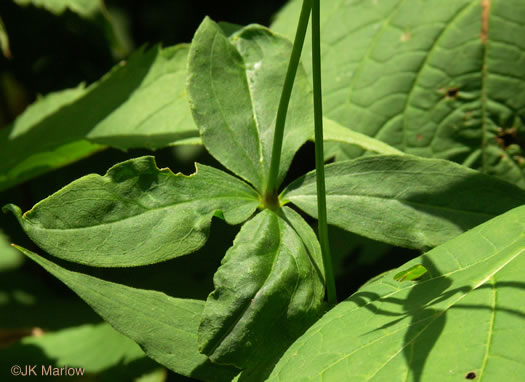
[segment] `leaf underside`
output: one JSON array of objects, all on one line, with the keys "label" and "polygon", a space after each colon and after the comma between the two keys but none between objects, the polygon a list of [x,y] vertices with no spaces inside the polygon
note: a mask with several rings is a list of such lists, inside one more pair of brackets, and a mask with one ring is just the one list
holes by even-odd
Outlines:
[{"label": "leaf underside", "polygon": [[17,217],[23,229],[34,242],[47,252],[63,259],[92,266],[103,266],[112,267],[145,265],[163,261],[193,252],[203,246],[207,239],[212,216],[222,216],[230,224],[238,224],[250,217],[259,204],[258,194],[247,185],[235,177],[210,167],[199,165],[195,174],[187,176],[181,174],[175,175],[168,169],[158,170],[152,157],[141,157],[115,165],[103,176],[92,174],[79,179],[37,204],[29,211],[22,215],[18,207],[11,205],[7,206]]},{"label": "leaf underside", "polygon": [[273,361],[301,334],[318,318],[324,296],[324,279],[322,273],[322,259],[319,244],[313,231],[299,215],[287,207],[279,211],[264,210],[244,224],[214,277],[215,290],[207,299],[199,329],[199,343],[202,351],[214,362],[228,364],[244,369],[255,367],[260,364]]},{"label": "leaf underside", "polygon": [[[246,27],[228,38],[217,24],[206,18],[197,31],[193,40],[189,56],[188,73],[188,93],[195,121],[199,127],[203,143],[211,154],[227,168],[251,183],[257,190],[262,191],[266,183],[270,165],[275,118],[291,50],[290,42],[263,27],[254,25]],[[298,71],[288,111],[278,181],[282,181],[295,153],[311,136],[313,131],[312,98],[310,86],[303,70]]]},{"label": "leaf underside", "polygon": [[180,374],[193,377],[205,381],[230,381],[238,373],[237,369],[212,364],[206,357],[197,351],[197,328],[204,305],[204,301],[174,298],[159,292],[133,288],[123,285],[106,281],[84,274],[70,271],[32,252],[20,247],[15,247],[64,283],[92,307],[100,316],[117,330],[139,344],[147,355],[168,368]]},{"label": "leaf underside", "polygon": [[[523,274],[525,261],[525,205],[497,217],[448,242],[371,282],[329,312],[292,345],[274,370],[268,381],[347,381],[432,382],[473,380],[520,382],[525,374],[525,358],[520,346],[525,335],[525,309],[521,303],[525,298],[525,284]],[[416,264],[423,264],[432,276],[426,280],[400,283],[393,278],[399,271]]]},{"label": "leaf underside", "polygon": [[[419,249],[428,249],[443,243],[468,230],[500,214],[525,203],[525,190],[506,182],[446,160],[423,158],[409,155],[395,156],[370,156],[348,161],[341,161],[326,166],[325,174],[326,178],[328,223],[373,239],[398,246]],[[311,172],[288,186],[281,195],[281,200],[291,202],[312,216],[317,217],[315,172]]]},{"label": "leaf underside", "polygon": [[[326,0],[322,4],[323,86],[324,112],[327,117],[351,129],[379,139],[410,154],[453,160],[525,187],[525,55],[525,41],[521,36],[525,35],[525,3],[520,0],[459,0],[445,3],[440,0],[402,0],[358,1]],[[278,16],[272,28],[291,38],[301,1],[297,0],[291,2]],[[340,144],[335,153],[338,159],[348,159],[360,154],[349,146]],[[303,59],[307,72],[311,73],[309,40],[305,43]]]}]

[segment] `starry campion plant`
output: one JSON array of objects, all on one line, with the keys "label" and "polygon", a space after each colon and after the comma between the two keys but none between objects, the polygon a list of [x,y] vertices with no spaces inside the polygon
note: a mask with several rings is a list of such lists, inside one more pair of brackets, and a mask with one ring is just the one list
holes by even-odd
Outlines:
[{"label": "starry campion plant", "polygon": [[[3,167],[0,179],[6,187],[43,171],[36,163],[43,160],[50,168],[62,165],[58,148],[83,156],[106,145],[124,148],[143,146],[154,148],[179,143],[201,143],[224,169],[198,164],[190,176],[158,168],[152,155],[131,159],[111,167],[104,176],[92,174],[79,178],[23,213],[17,205],[7,205],[31,240],[52,257],[91,267],[136,267],[158,263],[194,253],[206,244],[214,218],[240,228],[213,278],[214,289],[205,301],[170,296],[153,290],[134,288],[67,268],[60,263],[18,246],[19,250],[73,290],[111,326],[140,345],[148,356],[176,373],[205,381],[459,381],[463,380],[518,381],[525,373],[525,359],[516,339],[525,338],[524,280],[525,224],[525,195],[518,172],[490,171],[495,147],[483,140],[481,172],[447,159],[454,159],[448,148],[433,157],[415,147],[426,140],[433,121],[423,109],[452,107],[442,102],[476,101],[476,91],[460,83],[461,73],[442,93],[434,92],[425,100],[418,92],[437,84],[444,68],[433,61],[441,49],[450,49],[458,28],[477,9],[481,34],[476,46],[481,49],[475,60],[488,60],[482,65],[481,115],[469,113],[483,124],[483,139],[488,140],[490,114],[499,107],[493,101],[505,91],[491,82],[492,45],[512,37],[498,31],[498,23],[508,22],[509,28],[524,29],[522,21],[512,20],[503,1],[459,1],[449,8],[434,0],[430,11],[420,1],[323,1],[326,18],[321,20],[319,0],[292,2],[279,16],[274,27],[285,34],[290,24],[297,25],[293,45],[282,35],[259,25],[239,27],[204,19],[190,45],[140,51],[95,84],[44,97],[16,121],[9,134],[12,143],[27,149],[25,158],[16,153]],[[421,250],[423,254],[400,267],[373,278],[346,300],[338,303],[327,224],[389,244]],[[406,95],[388,80],[418,67],[402,54],[384,77],[377,47],[389,45],[401,25],[406,27],[398,41],[407,57],[423,45],[422,69],[414,75],[421,83],[411,88],[404,109],[392,100],[381,104],[381,100]],[[315,141],[316,170],[282,185],[295,154],[310,138]],[[340,23],[328,22],[347,16],[354,11],[357,25],[351,34],[355,48],[334,53],[330,50],[346,38]],[[80,124],[79,130],[64,135],[64,126],[89,111],[105,96],[113,96]],[[512,111],[525,110],[524,91],[508,99]],[[35,151],[31,144],[45,136],[47,154]],[[341,66],[342,57],[355,55],[362,61]],[[318,235],[307,222],[305,214],[318,219]],[[323,113],[322,86],[328,93],[327,110]],[[442,18],[447,26],[438,33],[432,33]],[[299,64],[304,41],[309,49],[302,54],[306,69]],[[336,155],[336,162],[324,165],[325,156]],[[421,139],[408,133],[421,126]],[[508,78],[525,77],[509,70]],[[348,88],[350,100],[339,98]],[[310,19],[312,38],[306,38]],[[323,141],[331,142],[325,155]],[[490,25],[489,10],[496,12]],[[497,29],[492,43],[490,28]],[[470,39],[460,40],[469,49]],[[375,128],[387,133],[370,133]]]}]

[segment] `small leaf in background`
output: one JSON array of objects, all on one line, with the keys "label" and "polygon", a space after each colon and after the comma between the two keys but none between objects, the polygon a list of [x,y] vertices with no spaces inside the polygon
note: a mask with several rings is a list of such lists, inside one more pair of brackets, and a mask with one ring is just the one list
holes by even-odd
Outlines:
[{"label": "small leaf in background", "polygon": [[18,268],[22,264],[23,260],[23,256],[16,250],[11,246],[9,242],[7,237],[0,228],[0,272],[2,272],[13,269]]},{"label": "small leaf in background", "polygon": [[403,152],[379,140],[345,127],[334,121],[327,118],[323,118],[323,140],[331,142],[338,142],[356,146],[362,149],[374,152],[380,154],[403,155]]},{"label": "small leaf in background", "polygon": [[24,6],[32,5],[38,7],[42,7],[53,13],[60,14],[64,12],[68,9],[85,17],[90,17],[95,13],[100,11],[103,6],[103,0],[15,0],[13,1],[19,5]]},{"label": "small leaf in background", "polygon": [[204,307],[204,301],[174,298],[160,292],[133,288],[120,284],[110,282],[77,272],[70,271],[36,254],[21,247],[15,247],[64,283],[85,301],[106,321],[118,331],[139,344],[148,356],[176,373],[208,381],[230,381],[239,371],[230,367],[212,364],[206,357],[198,352],[197,331],[201,314]]},{"label": "small leaf in background", "polygon": [[[521,303],[525,298],[525,283],[523,275],[525,264],[525,205],[495,218],[471,230],[369,283],[327,313],[290,347],[277,365],[268,381],[329,381],[450,382],[467,380],[521,382],[525,373],[525,355],[522,351],[522,340],[525,336],[525,306]],[[396,273],[417,264],[423,264],[434,277],[417,283],[401,283],[392,279]]]},{"label": "small leaf in background", "polygon": [[[525,203],[525,191],[514,185],[449,161],[417,157],[409,155],[395,156],[366,156],[351,161],[342,161],[327,165],[325,170],[328,223],[369,238],[403,247],[425,250],[436,246],[502,213]],[[281,196],[281,200],[291,202],[312,216],[317,217],[315,172],[311,172],[286,187]]]},{"label": "small leaf in background", "polygon": [[212,217],[221,214],[229,224],[238,224],[249,218],[258,206],[259,200],[257,193],[242,181],[219,170],[201,164],[192,176],[175,175],[168,169],[158,169],[152,157],[141,157],[115,165],[103,176],[92,174],[79,179],[37,204],[23,215],[18,207],[11,205],[4,207],[15,214],[22,227],[34,242],[49,253],[63,259],[92,266],[105,266],[109,267],[145,265],[163,261],[193,252],[203,246],[207,239]]},{"label": "small leaf in background", "polygon": [[11,53],[9,43],[9,39],[5,26],[1,17],[0,18],[0,49],[5,58],[11,58]]},{"label": "small leaf in background", "polygon": [[[513,155],[507,151],[510,143],[519,144],[524,150],[525,122],[525,41],[521,36],[525,35],[525,3],[521,0],[458,0],[445,3],[441,0],[405,0],[357,1],[323,0],[321,20],[324,115],[342,125],[383,141],[409,154],[452,160],[525,187],[525,158],[523,154]],[[302,0],[293,0],[277,16],[271,28],[292,38]],[[335,157],[340,160],[351,158],[357,153],[347,145],[340,145]],[[308,38],[305,43],[303,60],[307,72],[311,73],[310,42]],[[519,129],[511,131],[517,121]]]},{"label": "small leaf in background", "polygon": [[[228,38],[220,27],[207,17],[197,31],[191,45],[188,68],[188,92],[194,118],[200,130],[203,143],[211,154],[226,167],[249,182],[260,191],[264,188],[269,171],[276,113],[291,51],[290,42],[261,26],[247,26]],[[295,153],[313,134],[312,93],[303,70],[298,70],[288,112],[278,182],[282,181]]]},{"label": "small leaf in background", "polygon": [[86,88],[82,84],[76,88],[53,93],[41,98],[16,119],[11,127],[0,130],[0,190],[87,156],[107,145],[123,149],[140,147],[155,149],[183,142],[187,139],[198,137],[198,131],[193,122],[185,94],[186,59],[189,48],[184,44],[167,48],[156,47],[134,53],[127,62],[122,62],[97,82]]},{"label": "small leaf in background", "polygon": [[206,302],[199,330],[199,342],[202,352],[208,355],[213,362],[234,365],[239,368],[251,368],[266,362],[273,361],[310,325],[318,318],[324,296],[324,278],[322,274],[322,261],[319,244],[313,231],[299,215],[285,206],[281,211],[264,210],[244,224],[214,277],[215,289]]},{"label": "small leaf in background", "polygon": [[407,281],[412,281],[420,279],[424,275],[429,271],[423,266],[424,265],[418,264],[413,266],[394,275],[393,279],[400,282]]},{"label": "small leaf in background", "polygon": [[51,332],[41,332],[37,335],[27,335],[17,343],[7,348],[0,348],[0,367],[3,371],[14,365],[19,364],[21,360],[30,365],[52,365],[52,367],[64,367],[83,368],[86,375],[101,374],[98,378],[103,377],[108,380],[109,373],[114,381],[127,381],[144,373],[159,368],[154,362],[147,359],[144,353],[137,344],[130,339],[119,333],[107,323],[88,324]]}]

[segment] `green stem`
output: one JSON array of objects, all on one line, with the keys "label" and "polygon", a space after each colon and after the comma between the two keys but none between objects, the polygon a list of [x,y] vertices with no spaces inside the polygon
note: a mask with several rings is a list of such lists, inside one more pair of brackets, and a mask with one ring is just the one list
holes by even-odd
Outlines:
[{"label": "green stem", "polygon": [[301,11],[294,42],[290,59],[282,91],[277,113],[269,174],[265,190],[265,198],[270,199],[276,198],[279,185],[277,182],[278,178],[283,139],[287,111],[298,66],[309,20],[311,9],[311,0],[304,0]]},{"label": "green stem", "polygon": [[312,11],[312,60],[314,107],[315,139],[315,151],[316,173],[318,213],[318,230],[324,265],[328,304],[333,305],[337,304],[336,289],[328,236],[325,183],[324,164],[323,139],[322,97],[321,80],[321,60],[320,37],[320,0],[313,0]]}]

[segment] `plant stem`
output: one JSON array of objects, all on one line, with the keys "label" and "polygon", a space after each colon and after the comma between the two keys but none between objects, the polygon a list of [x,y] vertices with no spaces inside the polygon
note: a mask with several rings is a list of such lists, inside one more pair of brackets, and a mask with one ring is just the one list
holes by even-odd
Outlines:
[{"label": "plant stem", "polygon": [[323,133],[322,97],[321,78],[321,60],[320,37],[320,0],[313,0],[312,9],[312,60],[314,107],[315,139],[315,151],[316,173],[318,216],[318,231],[325,272],[325,274],[328,304],[333,305],[337,304],[336,289],[328,236],[327,219],[325,182],[324,166]]},{"label": "plant stem", "polygon": [[306,33],[312,5],[312,0],[304,0],[301,11],[294,42],[290,59],[282,91],[277,113],[269,174],[265,189],[265,194],[267,199],[271,199],[276,198],[279,184],[277,184],[285,124],[288,107],[297,70]]}]

